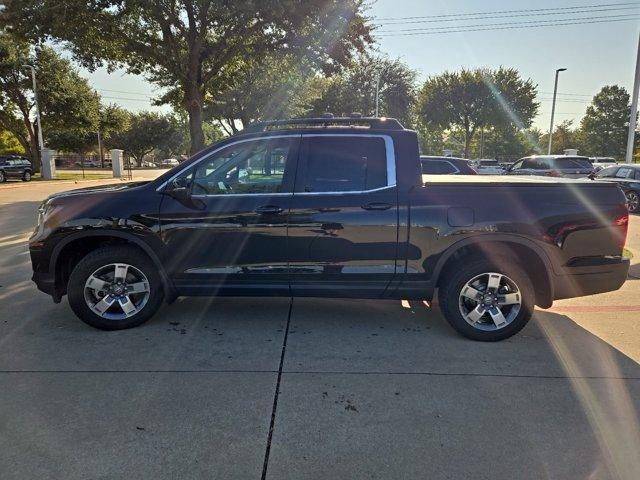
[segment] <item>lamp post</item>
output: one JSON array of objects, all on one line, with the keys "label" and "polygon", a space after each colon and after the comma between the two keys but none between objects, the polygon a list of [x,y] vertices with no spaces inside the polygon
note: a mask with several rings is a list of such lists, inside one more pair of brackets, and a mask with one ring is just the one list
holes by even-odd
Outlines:
[{"label": "lamp post", "polygon": [[376,83],[375,105],[375,117],[379,117],[379,95],[381,76],[381,72],[378,72]]},{"label": "lamp post", "polygon": [[638,49],[636,63],[636,68],[635,73],[631,107],[629,122],[627,146],[625,160],[627,163],[631,163],[633,160],[634,141],[637,117],[638,105],[638,99],[640,87],[640,36],[639,38]]},{"label": "lamp post", "polygon": [[568,70],[565,68],[558,68],[555,73],[555,80],[553,98],[551,117],[550,123],[549,136],[548,149],[547,154],[550,155],[552,147],[552,140],[554,121],[555,108],[557,92],[558,81],[559,73]]},{"label": "lamp post", "polygon": [[36,119],[38,130],[38,142],[40,153],[42,153],[44,146],[41,124],[40,115],[39,103],[38,101],[35,68],[31,65],[26,64],[22,67],[31,69],[31,73],[34,95],[34,100],[36,111]]}]

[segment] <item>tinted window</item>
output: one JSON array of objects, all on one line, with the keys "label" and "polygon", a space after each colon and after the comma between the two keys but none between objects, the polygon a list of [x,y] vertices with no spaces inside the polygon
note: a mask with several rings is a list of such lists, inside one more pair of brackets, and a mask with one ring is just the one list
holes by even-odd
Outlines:
[{"label": "tinted window", "polygon": [[640,169],[635,169],[635,180],[640,180]]},{"label": "tinted window", "polygon": [[530,158],[524,160],[522,168],[526,169],[545,170],[550,168],[548,161],[546,159],[536,158]]},{"label": "tinted window", "polygon": [[591,163],[587,159],[569,158],[558,158],[554,160],[555,167],[559,169],[592,169],[593,167]]},{"label": "tinted window", "polygon": [[614,177],[618,169],[617,165],[616,167],[608,167],[603,169],[596,174],[597,179],[598,178],[605,178]]},{"label": "tinted window", "polygon": [[286,163],[293,149],[294,139],[284,138],[271,140],[261,140],[245,142],[229,147],[201,162],[196,169],[192,190],[194,194],[221,194],[272,193],[282,191],[283,181]]},{"label": "tinted window", "polygon": [[448,161],[436,160],[421,160],[423,174],[450,174],[457,173],[458,170]]},{"label": "tinted window", "polygon": [[367,137],[318,136],[306,138],[304,147],[306,162],[301,188],[297,188],[307,192],[362,191],[387,186],[386,159],[386,150],[383,138]]}]

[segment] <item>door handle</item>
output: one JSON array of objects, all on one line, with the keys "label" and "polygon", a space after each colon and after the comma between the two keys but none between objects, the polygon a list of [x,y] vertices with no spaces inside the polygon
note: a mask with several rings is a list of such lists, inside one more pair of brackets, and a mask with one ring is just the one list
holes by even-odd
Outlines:
[{"label": "door handle", "polygon": [[375,202],[371,202],[373,203],[366,204],[362,206],[363,209],[368,210],[386,210],[391,208],[392,206],[391,204],[385,203]]},{"label": "door handle", "polygon": [[284,209],[278,206],[270,205],[263,205],[265,206],[260,206],[255,209],[255,212],[259,214],[265,215],[266,214],[273,214],[273,215],[282,213]]}]

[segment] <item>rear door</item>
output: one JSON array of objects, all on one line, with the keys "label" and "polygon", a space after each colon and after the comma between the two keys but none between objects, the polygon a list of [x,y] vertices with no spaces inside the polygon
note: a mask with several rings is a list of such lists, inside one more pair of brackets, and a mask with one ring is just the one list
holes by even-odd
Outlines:
[{"label": "rear door", "polygon": [[395,273],[397,256],[398,210],[394,146],[391,137],[384,135],[363,135],[313,134],[302,136],[300,159],[295,182],[295,191],[290,212],[288,246],[291,289],[294,295],[378,297],[382,295]]}]

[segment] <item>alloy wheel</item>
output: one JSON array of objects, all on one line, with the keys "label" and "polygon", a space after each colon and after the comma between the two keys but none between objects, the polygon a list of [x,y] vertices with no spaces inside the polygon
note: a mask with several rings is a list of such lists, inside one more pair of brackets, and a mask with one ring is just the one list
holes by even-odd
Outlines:
[{"label": "alloy wheel", "polygon": [[626,194],[627,200],[628,208],[630,212],[637,212],[639,207],[640,207],[640,198],[637,193],[633,192],[629,192]]},{"label": "alloy wheel", "polygon": [[467,282],[463,287],[459,295],[459,309],[466,322],[477,329],[485,331],[498,330],[504,328],[515,320],[522,307],[522,296],[518,287],[512,279],[505,275],[493,272],[488,272],[476,276]]},{"label": "alloy wheel", "polygon": [[92,273],[85,282],[84,296],[87,306],[96,314],[103,318],[110,320],[123,320],[132,316],[141,311],[148,302],[150,295],[150,285],[146,276],[138,269],[131,265],[120,263],[113,263],[101,267]]}]

